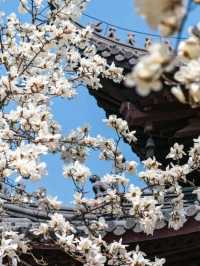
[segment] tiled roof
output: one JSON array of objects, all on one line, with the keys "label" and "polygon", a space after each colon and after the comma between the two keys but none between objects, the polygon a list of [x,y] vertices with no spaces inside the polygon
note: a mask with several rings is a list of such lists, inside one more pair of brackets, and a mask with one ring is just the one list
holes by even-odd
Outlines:
[{"label": "tiled roof", "polygon": [[[36,204],[15,204],[11,203],[2,195],[0,195],[1,198],[3,198],[3,206],[4,212],[1,216],[0,221],[0,227],[10,227],[19,229],[20,228],[25,230],[35,226],[42,222],[48,221],[50,217],[50,213],[39,209]],[[131,230],[136,233],[142,232],[140,226],[135,219],[130,216],[122,217],[112,217],[106,214],[105,218],[108,224],[107,232],[104,234],[111,233],[117,236],[122,236],[126,231]],[[200,215],[199,208],[193,205],[194,200],[194,196],[191,192],[191,190],[185,190],[185,206],[186,212],[188,217],[192,217],[193,221],[194,220],[200,221]],[[66,219],[73,222],[82,232],[86,229],[81,222],[81,220],[75,211],[71,208],[65,207],[63,206],[60,210],[55,212],[63,214]],[[163,206],[164,219],[158,222],[156,229],[161,229],[167,227],[167,222],[170,216],[171,208],[169,202],[166,200],[164,207]],[[88,215],[88,219],[92,220],[94,218]],[[166,198],[171,198],[174,196],[171,194]],[[127,205],[126,208],[130,208]]]},{"label": "tiled roof", "polygon": [[[130,71],[135,64],[139,60],[137,59],[148,52],[144,49],[129,45],[124,43],[101,35],[94,32],[92,36],[91,43],[92,43],[96,46],[98,54],[107,59],[107,61],[111,63],[114,61],[116,65],[125,68],[125,70]],[[75,23],[78,27],[82,28],[81,24]]]}]

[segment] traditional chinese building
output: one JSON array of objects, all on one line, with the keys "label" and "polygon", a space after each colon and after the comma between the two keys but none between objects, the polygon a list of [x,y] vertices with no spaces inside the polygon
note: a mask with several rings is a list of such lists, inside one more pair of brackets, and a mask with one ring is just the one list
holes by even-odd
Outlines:
[{"label": "traditional chinese building", "polygon": [[[137,143],[132,144],[133,152],[137,154],[141,160],[155,156],[157,160],[165,166],[169,163],[165,156],[169,153],[171,145],[177,142],[184,145],[187,151],[193,144],[193,139],[200,135],[200,108],[193,108],[189,105],[180,103],[171,93],[171,86],[169,80],[173,81],[173,73],[169,73],[166,79],[162,80],[164,89],[159,92],[153,92],[149,95],[145,97],[139,95],[136,91],[134,87],[128,88],[123,82],[120,84],[115,83],[110,80],[102,79],[102,89],[96,90],[89,89],[90,94],[96,98],[97,105],[105,110],[106,116],[114,114],[125,119],[128,123],[130,130],[136,130]],[[192,191],[188,184],[186,184],[185,193],[185,203],[188,211],[187,215],[191,217],[185,224],[183,228],[177,231],[170,229],[163,223],[159,224],[153,236],[148,236],[143,233],[136,233],[138,229],[137,226],[133,226],[133,221],[128,218],[122,221],[110,221],[109,232],[105,238],[109,241],[122,237],[124,242],[134,248],[137,242],[146,253],[151,256],[167,257],[167,261],[166,265],[189,265],[193,266],[200,265],[200,243],[199,239],[200,233],[199,216],[196,212],[195,208],[191,206],[195,199],[192,195]],[[100,30],[99,23],[97,29],[93,36],[93,41],[97,47],[98,53],[110,63],[115,62],[116,66],[124,68],[124,73],[129,73],[138,61],[140,57],[147,53],[146,47],[150,44],[152,38],[157,36],[146,36],[144,39],[143,48],[137,44],[136,38],[137,32],[127,33],[127,39],[126,43],[120,41],[117,36],[117,32],[112,30],[112,36],[109,31],[106,36],[99,34]],[[200,184],[198,172],[193,172],[186,178],[195,182],[196,186]],[[170,211],[170,207],[166,202],[164,209],[166,221]],[[167,44],[169,49],[172,49],[168,41],[164,40],[165,44]],[[101,26],[106,23],[102,22]]]},{"label": "traditional chinese building", "polygon": [[[131,130],[137,130],[138,143],[132,145],[132,149],[139,157],[142,160],[150,156],[155,156],[157,160],[165,165],[167,164],[166,157],[172,144],[177,142],[185,145],[186,149],[192,146],[192,139],[200,134],[200,109],[196,108],[192,109],[187,105],[179,103],[170,92],[170,86],[164,81],[164,88],[161,92],[153,93],[146,97],[139,96],[136,92],[134,88],[127,88],[123,83],[118,84],[106,79],[102,79],[102,88],[96,91],[89,88],[89,91],[96,99],[98,106],[104,109],[107,116],[113,114],[123,118],[127,121]],[[123,217],[119,219],[114,219],[107,217],[109,227],[104,237],[106,241],[116,240],[122,238],[124,244],[129,245],[129,249],[134,249],[138,243],[142,250],[146,252],[150,258],[156,257],[165,257],[167,260],[166,266],[196,266],[200,265],[200,222],[200,212],[192,205],[194,198],[189,187],[184,189],[185,197],[185,207],[189,218],[181,230],[176,231],[167,227],[167,223],[171,209],[167,200],[163,208],[164,214],[164,219],[157,226],[153,236],[148,236],[142,232],[139,226],[133,218],[129,217]],[[116,66],[123,67],[126,73],[130,72],[141,56],[148,52],[144,49],[138,48],[134,40],[132,35],[128,34],[128,43],[126,44],[120,41],[117,37],[114,29],[107,30],[106,36],[102,34],[101,27],[101,23],[95,25],[96,26],[92,41],[97,47],[98,53],[110,63],[115,62]],[[48,213],[38,210],[38,206],[33,204],[27,204],[19,205],[11,203],[6,195],[0,195],[3,200],[3,205],[4,211],[0,218],[0,227],[7,228],[17,229],[23,232],[28,232],[33,226],[49,219]],[[57,247],[51,243],[47,244],[35,238],[32,242],[34,256],[39,259],[43,258],[51,266],[74,266],[79,264],[66,255]],[[68,220],[76,223],[78,228],[84,231],[84,227],[79,220],[74,220],[74,213],[73,209],[63,207],[60,211]],[[37,265],[33,257],[26,255],[21,258],[24,263],[20,265]],[[195,184],[200,184],[197,180]],[[191,178],[195,178],[193,174]]]},{"label": "traditional chinese building", "polygon": [[[97,105],[105,110],[106,116],[114,114],[125,119],[128,123],[130,130],[135,130],[138,141],[132,144],[132,148],[141,160],[145,160],[146,158],[155,156],[157,160],[166,166],[169,162],[166,157],[174,143],[184,144],[186,152],[193,144],[193,139],[198,137],[200,133],[200,107],[193,108],[189,105],[180,103],[171,92],[173,80],[173,73],[169,73],[163,81],[163,89],[159,92],[152,92],[147,96],[143,97],[138,94],[134,87],[130,88],[126,86],[123,81],[119,84],[107,79],[102,79],[102,88],[95,90],[89,89],[90,94],[96,97]],[[148,37],[144,38],[143,48],[138,48],[135,39],[130,41],[130,31],[127,35],[127,43],[121,42],[117,37],[116,31],[110,38],[110,32],[107,33],[106,37],[99,34],[99,23],[97,30],[93,35],[93,41],[97,48],[98,53],[110,63],[114,62],[116,66],[122,67],[125,73],[130,73],[134,66],[138,62],[139,58],[147,53],[146,44],[152,38]],[[195,172],[187,178],[194,180],[196,185],[200,184]],[[163,41],[171,48],[169,42]],[[133,32],[131,38],[135,38]],[[187,92],[185,97],[188,97]]]},{"label": "traditional chinese building", "polygon": [[[155,232],[151,237],[141,232],[141,228],[135,219],[130,217],[123,217],[116,219],[109,217],[105,217],[108,223],[108,228],[104,235],[104,239],[109,242],[123,238],[123,243],[127,245],[130,250],[135,248],[139,243],[141,249],[147,253],[149,258],[160,257],[165,257],[167,261],[166,265],[181,266],[179,265],[195,266],[199,266],[200,228],[200,212],[191,205],[194,199],[189,189],[185,189],[185,207],[187,211],[188,220],[180,230],[176,231],[172,229],[168,229],[167,223],[170,215],[171,208],[167,200],[164,207],[163,206],[164,219],[157,224]],[[50,266],[78,266],[82,265],[71,258],[52,242],[48,242],[39,237],[35,237],[30,233],[32,229],[41,223],[49,221],[49,212],[39,210],[37,204],[15,204],[11,203],[9,198],[0,193],[0,197],[3,202],[3,213],[1,213],[0,223],[0,227],[7,231],[10,228],[26,235],[30,235],[32,248],[31,253],[20,257],[22,261],[20,265],[38,265],[35,260],[45,263]],[[78,217],[72,209],[63,207],[58,212],[60,213],[69,221],[76,224],[76,228],[82,232],[83,234],[86,229],[79,219],[74,217]],[[174,195],[169,195],[170,199]]]}]

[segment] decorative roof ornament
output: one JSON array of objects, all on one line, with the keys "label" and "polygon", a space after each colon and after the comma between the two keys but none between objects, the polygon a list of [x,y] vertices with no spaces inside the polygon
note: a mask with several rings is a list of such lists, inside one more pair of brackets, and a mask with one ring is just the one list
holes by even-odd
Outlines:
[{"label": "decorative roof ornament", "polygon": [[93,185],[93,191],[95,194],[95,198],[101,197],[106,195],[106,192],[108,188],[107,184],[104,182],[100,180],[102,179],[98,176],[96,175],[92,175],[94,176],[91,176],[90,181]]}]

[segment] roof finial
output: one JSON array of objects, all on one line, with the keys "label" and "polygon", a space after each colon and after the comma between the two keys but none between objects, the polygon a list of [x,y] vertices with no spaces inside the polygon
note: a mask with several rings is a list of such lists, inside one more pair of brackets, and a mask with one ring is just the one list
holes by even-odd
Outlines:
[{"label": "roof finial", "polygon": [[118,40],[116,34],[116,29],[112,27],[111,26],[108,30],[108,34],[107,37],[113,40]]},{"label": "roof finial", "polygon": [[132,46],[135,46],[135,34],[131,33],[133,32],[128,32],[128,44]]},{"label": "roof finial", "polygon": [[149,49],[152,45],[152,39],[150,37],[146,37],[148,38],[145,38],[145,44],[144,45],[145,49]]},{"label": "roof finial", "polygon": [[92,27],[94,30],[94,32],[99,33],[103,32],[102,31],[102,27],[101,29],[102,22],[98,22],[100,21],[96,22],[96,23],[92,25]]},{"label": "roof finial", "polygon": [[105,182],[102,182],[100,177],[96,175],[92,175],[90,179],[90,182],[93,183],[93,190],[95,194],[95,198],[97,198],[105,195],[106,192],[108,188]]}]

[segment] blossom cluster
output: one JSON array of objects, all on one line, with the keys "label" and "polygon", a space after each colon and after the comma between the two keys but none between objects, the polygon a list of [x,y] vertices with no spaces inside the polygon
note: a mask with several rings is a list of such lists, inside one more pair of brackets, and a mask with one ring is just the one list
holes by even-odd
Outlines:
[{"label": "blossom cluster", "polygon": [[[123,171],[131,173],[135,173],[137,165],[135,161],[127,161],[124,155],[119,149],[118,144],[120,137],[116,142],[111,139],[107,139],[99,135],[95,137],[90,136],[89,127],[81,127],[73,130],[66,136],[62,140],[60,149],[62,158],[65,163],[64,171],[64,175],[69,177],[69,173],[73,177],[75,177],[74,180],[77,180],[76,171],[78,175],[78,170],[82,169],[81,172],[84,173],[81,180],[85,182],[90,175],[89,169],[84,167],[84,163],[87,157],[90,150],[96,151],[100,151],[99,158],[100,160],[111,161],[113,162],[113,167],[115,172],[122,173]],[[111,115],[106,121],[108,125],[114,128],[119,135],[124,137],[129,143],[134,142],[138,139],[135,136],[135,131],[131,131],[129,130],[127,122],[121,119],[116,117],[115,115]],[[74,168],[77,168],[73,171],[70,171]],[[76,167],[72,166],[76,164]]]},{"label": "blossom cluster", "polygon": [[158,0],[160,1],[155,0],[151,1],[151,9],[149,6],[149,1],[147,0],[135,0],[134,2],[139,13],[146,19],[150,26],[157,28],[157,26],[162,34],[162,35],[167,36],[172,34],[178,31],[186,10],[185,11],[184,1],[182,0],[170,0],[172,1],[164,0]]},{"label": "blossom cluster", "polygon": [[[171,201],[171,209],[168,227],[177,230],[183,226],[187,219],[181,182],[187,183],[187,175],[200,167],[200,138],[194,139],[194,146],[186,153],[183,145],[175,143],[167,156],[168,166],[164,167],[154,158],[149,158],[144,162],[144,169],[138,175],[146,184],[145,189],[129,184],[128,174],[135,175],[137,166],[135,160],[127,161],[118,144],[123,137],[130,145],[137,141],[136,132],[129,129],[127,122],[115,115],[111,115],[104,121],[117,132],[117,140],[107,139],[101,136],[91,137],[88,127],[80,127],[66,135],[62,133],[61,127],[52,114],[51,103],[56,96],[68,100],[76,97],[78,85],[83,84],[93,89],[101,89],[101,78],[111,79],[118,84],[124,80],[123,69],[107,63],[106,59],[97,54],[96,47],[91,44],[92,31],[91,27],[81,28],[74,21],[79,18],[88,1],[84,0],[35,0],[31,6],[28,0],[19,0],[19,11],[30,17],[26,23],[21,20],[13,13],[6,17],[0,14],[0,66],[1,70],[0,85],[0,178],[2,182],[13,176],[20,185],[9,201],[23,204],[37,202],[39,209],[45,210],[49,221],[42,223],[31,231],[38,239],[50,240],[61,247],[63,251],[82,262],[86,266],[120,265],[135,266],[162,266],[166,260],[157,258],[151,262],[139,249],[128,251],[122,240],[108,244],[102,238],[108,222],[102,217],[122,218],[127,216],[135,219],[138,226],[137,230],[152,235],[164,218],[162,207],[167,193],[173,193],[174,197]],[[159,44],[152,45],[147,53],[138,63],[125,80],[129,86],[136,86],[137,91],[144,96],[161,89],[165,72],[172,70],[174,65],[173,58],[178,59],[181,64],[174,76],[173,82],[179,84],[171,90],[184,104],[186,100],[182,87],[189,91],[190,101],[194,106],[200,102],[199,75],[200,64],[199,25],[191,30],[191,36],[179,45],[177,58],[166,46]],[[25,191],[23,185],[26,179],[35,181],[47,174],[47,165],[42,161],[44,154],[59,153],[64,163],[63,175],[73,182],[75,188],[74,203],[75,213],[86,227],[85,232],[80,232],[76,224],[65,219],[62,214],[55,212],[61,208],[61,201],[46,195],[46,191],[41,189],[31,195]],[[147,0],[136,0],[137,9],[153,27],[158,27],[164,35],[169,35],[180,30],[185,11],[184,1],[180,0],[154,0],[150,9]],[[0,265],[4,263],[6,257],[13,265],[17,265],[20,253],[26,253],[29,246],[23,236],[11,231],[3,231],[1,236],[0,257]],[[86,165],[88,154],[93,151],[98,151],[100,160],[111,161],[113,170],[101,177],[94,176]],[[87,183],[89,179],[94,181],[95,198],[88,198]],[[194,192],[199,200],[200,188],[195,188]],[[3,203],[0,210],[3,211]]]},{"label": "blossom cluster", "polygon": [[125,82],[127,86],[131,87],[135,86],[138,93],[143,96],[147,96],[151,91],[158,91],[163,88],[162,87],[162,83],[161,78],[164,71],[168,71],[170,70],[172,66],[171,61],[172,56],[171,52],[165,45],[159,44],[153,44],[149,49],[149,53],[141,58],[134,68],[131,73],[129,73],[126,77]]},{"label": "blossom cluster", "polygon": [[[171,86],[171,92],[180,102],[189,104],[193,107],[198,107],[200,100],[199,78],[200,44],[200,36],[199,23],[197,25],[189,29],[189,37],[185,40],[181,41],[177,38],[175,49],[171,51],[164,45],[156,43],[151,45],[147,55],[141,58],[132,71],[125,79],[127,85],[132,87],[135,86],[137,91],[140,95],[145,96],[151,93],[151,91],[157,91],[163,88],[163,84],[167,84]],[[181,33],[189,13],[192,2],[199,5],[199,1],[188,1],[188,6],[185,5],[185,1],[181,0],[165,1],[152,1],[150,9],[148,5],[148,1],[144,0],[140,1],[135,0],[135,3],[138,11],[147,21],[151,26],[160,30],[162,36],[168,36],[180,31]],[[167,79],[165,73],[171,72],[173,78]]]},{"label": "blossom cluster", "polygon": [[109,127],[114,128],[117,132],[119,134],[123,137],[128,141],[128,143],[136,142],[137,140],[137,138],[135,136],[136,131],[130,131],[128,125],[127,121],[124,120],[120,118],[116,118],[118,117],[115,115],[110,115],[109,118],[104,120],[107,124]]},{"label": "blossom cluster", "polygon": [[1,236],[0,255],[0,264],[2,265],[6,265],[3,263],[5,258],[8,259],[8,263],[11,263],[12,266],[17,265],[18,261],[20,260],[19,255],[21,253],[26,254],[29,249],[28,245],[28,241],[24,240],[24,235],[22,234],[18,234],[18,233],[11,230],[7,231],[8,230],[4,230],[1,232]]},{"label": "blossom cluster", "polygon": [[[179,48],[179,60],[183,62],[183,63],[180,68],[175,74],[174,76],[177,82],[188,91],[189,97],[189,103],[193,106],[198,106],[200,99],[199,77],[200,61],[200,49],[199,51],[200,44],[199,46],[200,39],[198,34],[199,30],[199,25],[197,25],[195,29],[196,30],[191,30],[191,35],[187,40],[180,43]],[[177,91],[178,89],[177,95],[181,95],[181,89],[179,85]],[[182,95],[181,97],[185,103],[186,101],[185,96],[182,91]]]},{"label": "blossom cluster", "polygon": [[[83,237],[78,236],[74,228],[62,215],[55,213],[47,224],[42,223],[39,228],[33,230],[33,234],[38,236],[42,236],[46,239],[54,239],[55,243],[59,246],[66,252],[72,256],[78,259],[85,266],[89,266],[120,265],[130,265],[128,266],[138,265],[161,266],[165,264],[165,259],[161,259],[155,258],[155,261],[151,261],[146,258],[146,254],[140,251],[138,245],[135,251],[128,252],[125,245],[123,245],[121,240],[118,242],[114,241],[109,244],[102,239],[100,234],[98,238],[93,236]],[[103,224],[100,220],[98,224]],[[52,233],[56,236],[52,238]],[[98,228],[102,228],[101,226]]]}]

